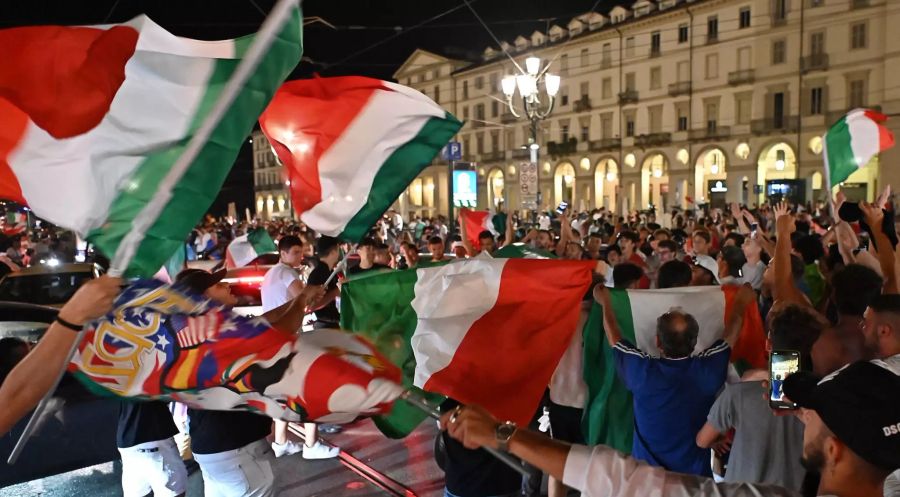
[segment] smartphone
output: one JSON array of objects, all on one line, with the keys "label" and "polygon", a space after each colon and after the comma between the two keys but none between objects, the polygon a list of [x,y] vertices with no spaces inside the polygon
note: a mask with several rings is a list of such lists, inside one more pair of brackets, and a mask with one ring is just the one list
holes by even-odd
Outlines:
[{"label": "smartphone", "polygon": [[556,210],[557,214],[562,215],[567,208],[568,208],[568,204],[566,201],[562,201],[558,206]]},{"label": "smartphone", "polygon": [[783,409],[790,410],[798,408],[797,404],[784,399],[783,386],[786,377],[800,370],[800,354],[798,351],[782,350],[773,350],[770,356],[769,379],[769,404],[772,409]]}]

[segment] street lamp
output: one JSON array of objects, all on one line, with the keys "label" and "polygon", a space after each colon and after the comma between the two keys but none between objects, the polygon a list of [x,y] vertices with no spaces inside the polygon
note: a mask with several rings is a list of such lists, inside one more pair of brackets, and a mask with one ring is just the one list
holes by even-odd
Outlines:
[{"label": "street lamp", "polygon": [[[501,88],[506,98],[506,102],[511,113],[517,118],[525,117],[531,124],[530,129],[529,146],[531,162],[537,164],[539,146],[537,142],[538,123],[549,116],[553,110],[555,99],[560,87],[561,78],[557,75],[548,73],[549,65],[542,69],[543,64],[539,57],[528,57],[525,61],[526,72],[522,74],[505,76],[501,81]],[[521,99],[521,108],[513,101],[517,89]],[[546,103],[542,103],[541,92],[542,87],[546,97]]]}]

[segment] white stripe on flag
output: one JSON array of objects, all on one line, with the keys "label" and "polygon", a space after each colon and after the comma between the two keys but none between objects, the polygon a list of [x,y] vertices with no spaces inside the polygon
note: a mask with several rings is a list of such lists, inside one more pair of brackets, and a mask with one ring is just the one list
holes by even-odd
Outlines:
[{"label": "white stripe on flag", "polygon": [[724,332],[725,299],[724,294],[720,287],[690,287],[686,288],[655,290],[629,290],[628,294],[630,302],[637,348],[650,355],[658,357],[661,355],[656,343],[656,325],[658,317],[674,308],[678,308],[692,315],[699,324],[699,334],[694,352],[698,353],[708,348],[717,340],[721,338]]},{"label": "white stripe on flag", "polygon": [[866,165],[871,157],[879,153],[880,149],[880,133],[878,124],[863,113],[859,113],[852,116],[848,116],[848,120],[847,124],[850,138],[850,144],[855,160],[857,166],[862,167]]}]

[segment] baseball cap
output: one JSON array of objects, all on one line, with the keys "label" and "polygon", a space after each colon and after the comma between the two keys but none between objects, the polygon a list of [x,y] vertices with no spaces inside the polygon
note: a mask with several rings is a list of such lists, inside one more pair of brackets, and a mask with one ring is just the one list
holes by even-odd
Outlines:
[{"label": "baseball cap", "polygon": [[693,265],[703,268],[711,273],[716,284],[721,284],[718,274],[719,269],[716,260],[707,255],[698,255],[693,257],[692,262]]},{"label": "baseball cap", "polygon": [[454,250],[459,247],[465,248],[465,246],[463,242],[461,241],[454,241],[451,245],[451,250]]},{"label": "baseball cap", "polygon": [[893,470],[900,468],[900,401],[900,377],[888,368],[885,362],[877,360],[853,363],[824,378],[820,378],[809,372],[798,372],[787,377],[783,385],[784,394],[801,407],[815,410],[827,427],[856,454],[871,464],[884,469]]},{"label": "baseball cap", "polygon": [[190,269],[185,269],[178,273],[175,280],[175,284],[185,287],[194,292],[201,294],[211,287],[219,283],[225,276],[228,270],[224,269],[211,273],[207,271],[199,269]]}]

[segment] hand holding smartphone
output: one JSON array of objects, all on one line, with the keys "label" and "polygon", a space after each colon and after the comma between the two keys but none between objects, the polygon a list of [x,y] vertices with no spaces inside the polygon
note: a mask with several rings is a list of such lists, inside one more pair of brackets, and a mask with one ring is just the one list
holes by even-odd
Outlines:
[{"label": "hand holding smartphone", "polygon": [[558,206],[556,209],[557,215],[561,215],[565,212],[568,207],[568,203],[566,201],[562,201]]},{"label": "hand holding smartphone", "polygon": [[780,350],[773,350],[770,356],[769,379],[769,404],[772,409],[786,409],[791,410],[799,408],[796,404],[784,398],[783,384],[786,377],[800,370],[800,354],[798,351]]}]

